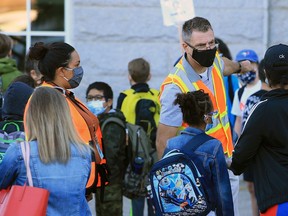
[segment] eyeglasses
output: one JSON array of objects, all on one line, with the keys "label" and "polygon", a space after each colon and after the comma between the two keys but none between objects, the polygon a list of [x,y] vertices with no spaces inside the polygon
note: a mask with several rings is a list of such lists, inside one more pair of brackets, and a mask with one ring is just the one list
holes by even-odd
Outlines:
[{"label": "eyeglasses", "polygon": [[96,100],[101,100],[106,97],[102,95],[89,96],[89,95],[86,97],[87,101],[92,101],[93,100],[98,101]]},{"label": "eyeglasses", "polygon": [[[188,46],[194,50],[199,51],[203,51],[207,50],[207,44],[203,44],[195,46],[195,47],[190,44],[187,42],[185,42]],[[208,43],[209,47],[209,49],[214,49],[216,47],[217,50],[219,45],[219,44],[214,41],[212,41]]]}]

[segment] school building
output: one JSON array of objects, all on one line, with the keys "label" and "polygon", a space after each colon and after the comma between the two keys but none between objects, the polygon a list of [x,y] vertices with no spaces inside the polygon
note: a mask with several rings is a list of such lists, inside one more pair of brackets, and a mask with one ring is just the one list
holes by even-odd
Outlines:
[{"label": "school building", "polygon": [[[81,56],[81,64],[85,70],[85,74],[81,84],[74,92],[84,101],[85,91],[89,83],[96,81],[103,81],[109,83],[113,88],[116,99],[120,91],[130,86],[127,77],[127,63],[134,58],[143,57],[151,63],[152,79],[149,83],[151,87],[158,88],[176,60],[181,54],[178,26],[164,26],[160,1],[172,1],[179,4],[184,0],[12,0],[0,0],[0,31],[11,35],[15,41],[14,56],[18,59],[19,67],[23,67],[23,59],[29,47],[37,41],[49,42],[54,41],[65,41],[74,46]],[[245,48],[252,48],[262,58],[266,49],[273,44],[284,43],[288,44],[288,22],[286,22],[288,10],[288,0],[218,0],[214,1],[208,0],[194,0],[195,15],[207,18],[211,23],[214,29],[215,35],[227,43],[234,57],[239,50]]]}]

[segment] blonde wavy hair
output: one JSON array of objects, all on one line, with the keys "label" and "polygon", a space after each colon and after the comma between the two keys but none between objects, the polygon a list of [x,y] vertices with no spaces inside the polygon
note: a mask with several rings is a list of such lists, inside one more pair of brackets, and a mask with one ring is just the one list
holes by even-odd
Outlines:
[{"label": "blonde wavy hair", "polygon": [[91,150],[89,148],[80,137],[73,124],[69,107],[65,98],[58,90],[50,87],[37,87],[33,93],[26,113],[25,130],[28,141],[37,140],[40,160],[44,163],[53,163],[51,162],[67,163],[70,158],[71,152],[71,144],[75,145],[80,152],[84,153]]}]

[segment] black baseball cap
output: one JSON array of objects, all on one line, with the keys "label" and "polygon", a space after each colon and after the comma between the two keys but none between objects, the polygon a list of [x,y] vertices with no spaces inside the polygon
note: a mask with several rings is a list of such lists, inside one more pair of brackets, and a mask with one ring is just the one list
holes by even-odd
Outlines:
[{"label": "black baseball cap", "polygon": [[288,72],[288,46],[284,44],[278,44],[280,45],[275,45],[270,47],[266,52],[264,58],[264,68],[265,70],[278,71],[283,71],[287,70]]}]

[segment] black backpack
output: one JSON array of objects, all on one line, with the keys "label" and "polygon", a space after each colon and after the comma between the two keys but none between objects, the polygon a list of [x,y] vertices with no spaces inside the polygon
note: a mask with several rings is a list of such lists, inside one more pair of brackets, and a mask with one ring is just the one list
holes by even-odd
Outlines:
[{"label": "black backpack", "polygon": [[246,86],[247,85],[243,85],[240,89],[239,87],[238,94],[239,103],[241,100],[241,98],[243,94],[244,90]]}]

